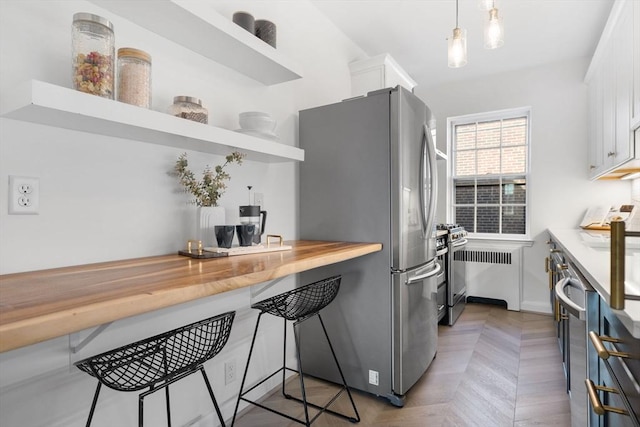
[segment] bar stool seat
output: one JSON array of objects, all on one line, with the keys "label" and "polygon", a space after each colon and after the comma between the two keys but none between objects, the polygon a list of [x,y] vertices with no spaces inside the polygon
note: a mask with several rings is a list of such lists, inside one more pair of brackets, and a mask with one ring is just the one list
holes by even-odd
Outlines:
[{"label": "bar stool seat", "polygon": [[[341,276],[334,276],[329,278],[300,287],[253,304],[251,308],[260,310],[256,324],[248,358],[232,422],[232,427],[235,422],[240,402],[245,401],[252,404],[309,427],[322,413],[327,412],[355,423],[361,420],[351,393],[339,364],[320,313],[320,311],[334,300],[338,293],[341,280]],[[342,381],[340,390],[323,406],[308,402],[304,384],[302,362],[299,349],[300,335],[298,328],[299,324],[315,316],[318,317],[329,346]],[[253,386],[245,390],[246,379],[261,318],[265,314],[270,314],[284,319],[284,331],[283,366]],[[284,397],[302,403],[304,408],[304,419],[298,419],[282,412],[268,407],[263,404],[246,398],[247,394],[280,372],[282,372],[282,393]],[[286,364],[287,321],[292,321],[293,323],[298,369],[288,368]],[[348,394],[355,416],[350,416],[328,409],[345,390]],[[285,387],[285,377],[286,371],[298,373],[302,399],[297,398],[287,393]],[[320,410],[313,418],[309,418],[308,406]]]},{"label": "bar stool seat", "polygon": [[200,321],[136,342],[76,362],[74,366],[99,380],[97,385],[86,426],[90,426],[102,384],[117,391],[137,391],[149,388],[144,392],[139,394],[139,404],[138,425],[143,427],[143,399],[148,395],[164,388],[166,397],[167,424],[171,426],[169,391],[169,385],[198,371],[201,372],[222,427],[225,423],[202,363],[212,358],[221,351],[228,341],[235,313],[231,311]]}]

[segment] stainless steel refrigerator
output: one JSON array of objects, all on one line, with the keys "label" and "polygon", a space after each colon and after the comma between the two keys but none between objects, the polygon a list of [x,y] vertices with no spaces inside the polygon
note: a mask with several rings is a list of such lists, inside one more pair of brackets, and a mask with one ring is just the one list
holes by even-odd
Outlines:
[{"label": "stainless steel refrigerator", "polygon": [[[302,273],[301,285],[340,273],[343,278],[338,297],[321,312],[348,384],[354,388],[388,398],[393,405],[403,406],[405,394],[425,372],[437,352],[437,289],[436,276],[440,268],[435,261],[435,214],[437,179],[435,149],[431,128],[436,124],[428,107],[414,94],[399,86],[334,104],[300,111],[299,120],[300,145],[305,151],[305,161],[299,165],[300,187],[300,235],[301,239],[382,242],[382,251],[352,260]],[[302,323],[300,347],[304,373],[331,381],[340,381],[318,321]]]}]

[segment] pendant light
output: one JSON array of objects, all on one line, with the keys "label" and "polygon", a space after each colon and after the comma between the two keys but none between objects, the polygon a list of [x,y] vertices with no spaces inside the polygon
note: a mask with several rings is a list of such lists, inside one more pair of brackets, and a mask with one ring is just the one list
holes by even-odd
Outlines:
[{"label": "pendant light", "polygon": [[478,8],[481,10],[490,10],[493,6],[493,0],[479,0],[478,3]]},{"label": "pendant light", "polygon": [[504,30],[502,20],[498,15],[498,10],[495,6],[495,4],[492,0],[492,6],[489,12],[489,20],[485,26],[484,35],[484,47],[487,49],[495,49],[501,47],[504,43]]},{"label": "pendant light", "polygon": [[467,62],[467,49],[466,30],[462,29],[458,27],[458,0],[456,0],[456,26],[453,30],[453,34],[452,38],[448,39],[448,66],[451,68],[456,68],[463,67]]}]

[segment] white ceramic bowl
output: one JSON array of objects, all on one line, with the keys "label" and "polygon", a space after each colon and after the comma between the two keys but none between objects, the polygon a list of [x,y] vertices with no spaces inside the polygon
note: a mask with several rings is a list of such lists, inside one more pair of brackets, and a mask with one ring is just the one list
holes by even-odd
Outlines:
[{"label": "white ceramic bowl", "polygon": [[258,112],[244,112],[239,114],[239,122],[240,126],[243,130],[247,130],[259,132],[267,134],[273,134],[275,130],[277,123],[268,113]]}]

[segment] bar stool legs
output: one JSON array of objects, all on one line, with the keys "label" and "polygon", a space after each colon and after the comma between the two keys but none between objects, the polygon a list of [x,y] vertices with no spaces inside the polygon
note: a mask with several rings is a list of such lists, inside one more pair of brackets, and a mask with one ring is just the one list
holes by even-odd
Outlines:
[{"label": "bar stool legs", "polygon": [[[300,380],[303,400],[302,400],[284,393],[284,384],[283,387],[283,394],[286,398],[295,400],[304,404],[305,406],[305,416],[307,413],[307,405],[342,418],[346,419],[352,423],[356,423],[360,421],[360,417],[358,412],[350,390],[347,384],[342,370],[330,340],[320,313],[318,313],[317,316],[320,322],[334,361],[340,375],[343,386],[339,392],[329,401],[325,407],[321,407],[306,401],[306,396],[302,374],[299,376]],[[350,417],[327,408],[334,402],[335,402],[344,391],[346,391],[355,414],[355,417]],[[299,335],[296,334],[296,354],[300,371],[303,372],[302,363],[300,356],[300,350]],[[296,332],[296,326],[301,322],[296,322],[294,325],[294,332]]]},{"label": "bar stool legs", "polygon": [[[197,371],[200,371],[203,377],[204,381],[222,427],[225,427],[224,419],[214,394],[209,380],[203,366],[200,366],[195,370],[175,378],[159,387],[152,387],[138,396],[138,426],[142,427],[144,422],[144,398],[149,395],[163,388],[165,389],[165,394],[167,418],[167,423],[168,427],[171,427],[171,413],[170,408],[169,385]],[[90,410],[87,422],[86,427],[90,426],[101,389],[102,383],[98,382]]]},{"label": "bar stool legs", "polygon": [[[326,412],[354,423],[360,422],[360,417],[331,342],[319,311],[333,300],[337,293],[341,277],[337,276],[284,293],[255,304],[251,307],[261,310],[257,320],[243,377],[232,421],[232,427],[237,417],[240,401],[245,401],[266,410],[309,427],[320,415]],[[299,324],[315,316],[318,317],[342,381],[341,388],[330,400],[326,405],[321,406],[308,401],[303,372],[303,362],[300,356],[300,339]],[[284,331],[283,348],[283,366],[245,391],[245,385],[258,330],[262,316],[265,312],[283,318]],[[302,404],[304,409],[304,419],[299,419],[244,397],[249,393],[282,371],[282,395],[287,399],[296,401]],[[287,320],[293,321],[294,338],[296,346],[296,354],[298,369],[288,368],[286,364]],[[355,416],[350,416],[328,409],[345,391],[347,392]],[[286,371],[298,373],[302,399],[290,395],[286,390]],[[309,406],[320,411],[311,419],[309,414]]]},{"label": "bar stool legs", "polygon": [[102,383],[98,382],[90,410],[88,418],[86,425],[86,427],[89,427],[91,423],[95,409],[100,391],[101,391]]}]

